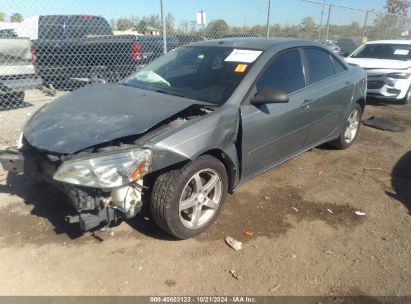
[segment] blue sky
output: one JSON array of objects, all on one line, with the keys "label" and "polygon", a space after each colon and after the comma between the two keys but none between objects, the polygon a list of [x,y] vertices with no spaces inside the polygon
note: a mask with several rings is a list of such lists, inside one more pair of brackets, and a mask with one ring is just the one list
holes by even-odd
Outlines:
[{"label": "blue sky", "polygon": [[[139,16],[154,14],[159,14],[160,8],[160,0],[0,0],[0,11],[5,12],[8,18],[13,12],[19,12],[25,17],[34,15],[57,14],[86,14],[101,15],[109,19],[122,17]],[[172,13],[175,18],[175,25],[179,26],[182,21],[195,20],[196,11],[202,9],[206,11],[208,21],[223,18],[232,25],[241,25],[266,24],[267,0],[164,0],[166,12]],[[272,0],[271,23],[290,24],[299,24],[303,16],[312,16],[316,22],[320,22],[322,6],[298,0]],[[331,20],[336,24],[343,24],[358,21],[361,25],[365,13],[338,8],[334,8],[331,13]],[[385,0],[337,0],[327,1],[335,4],[379,11],[383,10]],[[324,15],[326,17],[326,8]]]}]

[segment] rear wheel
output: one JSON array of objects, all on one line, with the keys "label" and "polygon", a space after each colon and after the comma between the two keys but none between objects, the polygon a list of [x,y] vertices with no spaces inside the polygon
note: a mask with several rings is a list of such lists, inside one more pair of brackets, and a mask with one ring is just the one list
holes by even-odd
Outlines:
[{"label": "rear wheel", "polygon": [[330,142],[330,146],[331,145],[338,149],[345,149],[351,146],[357,137],[359,132],[362,114],[362,109],[360,104],[356,103],[348,116],[344,127],[339,137],[335,141]]},{"label": "rear wheel", "polygon": [[228,179],[225,167],[218,159],[208,155],[204,155],[188,163],[181,168],[169,171],[159,176],[154,185],[150,203],[152,215],[155,222],[166,232],[180,239],[186,239],[199,234],[207,229],[215,220],[222,208],[228,188]]}]

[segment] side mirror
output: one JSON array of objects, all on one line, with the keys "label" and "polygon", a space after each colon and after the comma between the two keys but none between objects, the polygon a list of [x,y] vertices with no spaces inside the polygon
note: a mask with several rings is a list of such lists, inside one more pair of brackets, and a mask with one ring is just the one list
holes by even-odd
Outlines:
[{"label": "side mirror", "polygon": [[286,103],[289,101],[289,97],[287,93],[283,91],[282,90],[266,86],[268,87],[263,87],[255,96],[250,99],[251,104],[256,105],[260,105],[270,103]]},{"label": "side mirror", "polygon": [[343,57],[347,57],[350,56],[350,53],[346,52],[343,54]]}]

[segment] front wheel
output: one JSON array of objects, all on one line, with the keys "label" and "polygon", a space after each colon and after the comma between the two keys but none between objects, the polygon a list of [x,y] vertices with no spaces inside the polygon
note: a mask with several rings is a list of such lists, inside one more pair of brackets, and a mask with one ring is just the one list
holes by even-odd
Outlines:
[{"label": "front wheel", "polygon": [[348,116],[343,129],[339,137],[329,144],[333,146],[338,149],[345,149],[351,146],[357,137],[359,132],[362,114],[362,109],[360,104],[356,103]]},{"label": "front wheel", "polygon": [[411,101],[411,85],[407,92],[405,97],[404,98],[400,100],[400,104],[406,105],[407,104]]},{"label": "front wheel", "polygon": [[150,207],[154,221],[166,232],[180,239],[186,239],[199,234],[207,229],[214,221],[222,209],[228,188],[228,179],[226,170],[223,164],[217,159],[209,155],[203,155],[180,168],[169,171],[159,176],[155,181],[151,197]]}]

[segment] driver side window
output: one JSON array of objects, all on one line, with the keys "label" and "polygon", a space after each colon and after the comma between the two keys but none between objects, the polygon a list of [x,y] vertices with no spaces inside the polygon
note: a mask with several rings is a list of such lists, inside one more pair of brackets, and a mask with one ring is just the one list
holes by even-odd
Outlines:
[{"label": "driver side window", "polygon": [[304,88],[305,82],[301,57],[299,52],[297,49],[293,49],[280,54],[272,61],[260,77],[256,83],[257,91],[258,93],[263,88],[268,86],[282,90],[288,94]]}]

